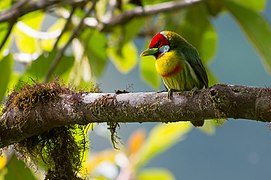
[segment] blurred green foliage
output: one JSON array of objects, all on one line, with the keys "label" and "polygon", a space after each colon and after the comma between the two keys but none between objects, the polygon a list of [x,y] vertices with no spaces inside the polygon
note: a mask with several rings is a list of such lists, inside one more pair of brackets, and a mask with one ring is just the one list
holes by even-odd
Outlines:
[{"label": "blurred green foliage", "polygon": [[[139,57],[139,51],[143,48],[136,46],[134,40],[139,39],[146,46],[153,35],[162,30],[171,30],[179,33],[198,49],[205,66],[209,64],[215,56],[218,36],[211,20],[225,13],[229,13],[241,28],[248,39],[258,52],[266,69],[271,73],[271,26],[261,14],[267,4],[266,0],[220,0],[202,0],[202,2],[190,5],[175,11],[164,13],[158,13],[151,16],[141,16],[125,23],[107,28],[102,32],[98,31],[101,27],[86,26],[71,43],[54,70],[50,80],[57,76],[63,81],[76,87],[85,88],[96,79],[102,76],[109,61],[113,63],[117,70],[124,74],[129,72],[139,64],[140,75],[145,82],[155,89],[160,89],[161,81],[155,70],[153,58],[147,58],[141,61]],[[0,102],[11,88],[20,87],[21,82],[44,81],[47,74],[58,53],[65,45],[89,6],[87,3],[84,7],[77,8],[57,45],[55,44],[67,20],[65,14],[69,14],[70,6],[56,6],[53,11],[38,11],[32,12],[20,18],[15,24],[5,43],[0,50]],[[133,164],[134,170],[140,172],[141,168],[152,158],[169,148],[176,143],[190,130],[190,126],[185,124],[176,124],[166,125],[162,124],[154,128],[150,134],[148,139],[138,145],[138,151],[134,152],[136,157],[131,158],[126,154]],[[98,23],[102,20],[120,16],[125,11],[129,11],[139,7],[126,1],[122,1],[122,9],[112,9],[110,0],[102,0],[97,3],[88,21]],[[171,180],[175,178],[167,170],[149,169],[137,174],[138,179],[142,180],[151,178]],[[0,44],[4,41],[8,30],[9,22],[1,22],[0,27]],[[12,0],[0,1],[0,14],[14,5]],[[1,172],[17,171],[19,164],[12,168],[15,161],[11,160],[9,164]],[[161,0],[149,1],[145,0],[139,1],[144,5],[153,5],[169,1]],[[215,75],[207,68],[211,85],[217,82]],[[212,134],[214,130],[214,125],[207,124],[204,131]],[[160,140],[161,137],[167,137],[167,141],[163,144]],[[94,17],[97,21],[91,21]],[[29,178],[33,176],[29,173]]]}]

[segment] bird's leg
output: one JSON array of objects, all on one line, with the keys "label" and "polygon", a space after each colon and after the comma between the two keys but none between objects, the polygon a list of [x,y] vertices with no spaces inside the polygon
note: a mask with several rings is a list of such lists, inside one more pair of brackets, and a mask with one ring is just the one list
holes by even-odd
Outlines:
[{"label": "bird's leg", "polygon": [[167,97],[170,101],[172,99],[173,91],[173,89],[169,89],[168,92]]}]

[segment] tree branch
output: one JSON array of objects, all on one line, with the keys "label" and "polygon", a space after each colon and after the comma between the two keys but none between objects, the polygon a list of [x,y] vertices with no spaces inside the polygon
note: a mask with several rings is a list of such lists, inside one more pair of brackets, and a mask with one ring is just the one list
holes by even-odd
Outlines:
[{"label": "tree branch", "polygon": [[[101,31],[109,31],[112,27],[125,24],[134,18],[148,16],[163,12],[167,12],[177,10],[205,1],[206,0],[181,0],[177,1],[173,1],[161,3],[153,5],[150,5],[142,7],[137,7],[127,11],[122,12],[119,16],[113,16],[108,19],[99,20],[93,17],[85,21],[85,25],[91,28],[98,29]],[[7,10],[0,13],[0,22],[8,22],[13,19],[18,19],[23,16],[29,13],[40,10],[47,10],[52,8],[58,6],[70,5],[74,7],[77,6],[81,6],[82,2],[83,3],[89,2],[85,0],[67,0],[63,1],[57,0],[53,0],[51,1],[31,1],[25,6],[18,8],[11,7],[11,8]]]},{"label": "tree branch", "polygon": [[16,4],[12,7],[2,12],[0,12],[0,23],[3,22],[8,22],[13,19],[18,19],[23,16],[29,13],[40,10],[47,10],[56,6],[72,5],[75,6],[79,5],[79,6],[83,3],[87,1],[85,0],[63,0],[65,1],[57,0],[53,0],[49,1],[43,0],[41,1],[32,1],[28,3],[26,3],[27,5],[24,4],[19,6]]},{"label": "tree branch", "polygon": [[[173,1],[161,3],[153,5],[150,5],[142,7],[137,7],[133,9],[128,11],[124,11],[124,12],[117,16],[113,16],[112,18],[107,21],[102,22],[102,24],[98,26],[101,32],[102,31],[107,31],[114,26],[121,25],[125,24],[135,18],[148,16],[157,14],[163,12],[170,12],[184,8],[205,1],[203,0],[181,0],[177,1]],[[93,27],[97,28],[98,27],[94,25]]]},{"label": "tree branch", "polygon": [[8,102],[5,110],[0,119],[0,147],[4,147],[11,144],[32,136],[37,135],[53,128],[70,124],[81,124],[109,122],[119,123],[150,122],[170,122],[208,119],[221,118],[237,118],[253,120],[265,122],[271,122],[271,88],[261,88],[231,85],[216,85],[206,89],[197,91],[191,96],[191,92],[186,92],[174,93],[172,100],[167,99],[167,93],[157,93],[153,92],[145,93],[127,93],[123,94],[107,93],[77,93],[73,92],[57,94],[58,98],[46,99],[46,101],[38,103],[26,110],[20,107],[14,106],[14,102]]}]

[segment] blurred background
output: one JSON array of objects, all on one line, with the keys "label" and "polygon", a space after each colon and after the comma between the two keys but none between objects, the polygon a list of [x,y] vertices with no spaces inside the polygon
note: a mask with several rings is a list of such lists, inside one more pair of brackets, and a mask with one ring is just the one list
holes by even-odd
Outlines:
[{"label": "blurred background", "polygon": [[[5,87],[0,90],[0,99],[4,100],[7,94],[14,88],[20,89],[22,81],[32,83],[31,79],[40,82],[48,82],[55,76],[79,89],[88,89],[91,83],[97,83],[102,92],[115,92],[115,90],[126,90],[130,92],[143,92],[158,91],[164,89],[160,79],[154,70],[154,59],[142,59],[138,56],[148,45],[153,35],[162,30],[172,30],[181,34],[198,49],[204,63],[208,70],[211,85],[218,83],[263,87],[271,87],[270,69],[271,59],[261,49],[271,49],[271,32],[270,28],[271,20],[271,0],[248,1],[242,0],[204,1],[200,4],[193,4],[178,11],[168,14],[160,13],[144,19],[135,19],[127,24],[97,31],[99,26],[95,24],[97,19],[108,18],[121,15],[122,11],[138,8],[142,5],[152,5],[168,2],[163,0],[159,1],[122,1],[125,6],[113,10],[111,15],[107,14],[112,4],[120,1],[104,1],[97,4],[98,13],[94,10],[88,17],[86,25],[78,37],[73,39],[69,46],[63,50],[64,46],[84,16],[87,8],[91,6],[89,1],[76,9],[72,20],[57,44],[56,41],[68,18],[67,12],[73,12],[72,5],[65,5],[53,6],[54,10],[48,8],[20,19],[19,23],[6,22],[1,19],[6,9],[10,8],[16,1],[5,1],[10,3],[5,4],[0,2],[0,42],[4,41],[8,25],[14,26],[9,38],[0,49],[0,71],[3,75],[0,79],[1,87]],[[200,179],[213,180],[243,179],[250,180],[258,179],[265,180],[270,180],[271,144],[271,129],[267,123],[237,119],[228,119],[218,128],[214,125],[210,125],[204,129],[194,128],[184,123],[183,125],[148,123],[121,124],[117,131],[120,138],[119,150],[113,149],[106,123],[98,124],[89,130],[90,147],[85,165],[87,169],[88,179],[137,179],[141,180],[150,179],[166,180],[183,179],[195,180]],[[0,160],[0,179],[12,179],[17,166],[11,166],[8,160]],[[52,62],[56,60],[56,53],[64,52],[57,67],[53,68],[53,74],[48,73],[52,68]],[[34,24],[40,21],[39,16],[45,13],[46,17],[43,24]],[[42,175],[34,171],[35,179],[41,179]],[[20,170],[26,169],[24,164],[19,166]],[[189,4],[194,1],[182,1]],[[254,12],[246,18],[248,12]],[[40,34],[36,32],[45,32],[48,34]],[[20,177],[21,170],[16,177]],[[50,37],[42,39],[45,35]]]},{"label": "blurred background", "polygon": [[[170,149],[153,159],[147,166],[152,167],[163,167],[168,169],[175,175],[176,179],[188,179],[192,180],[203,179],[218,179],[222,180],[237,179],[255,180],[256,179],[269,180],[271,177],[269,173],[270,169],[271,155],[270,157],[271,145],[270,141],[271,135],[271,130],[267,123],[237,119],[227,119],[223,126],[219,127],[213,135],[207,135],[195,128],[187,134],[185,140],[176,144]],[[264,67],[257,52],[248,41],[239,27],[229,14],[225,14],[211,20],[218,34],[217,52],[213,60],[208,66],[211,71],[215,74],[220,83],[264,87],[270,87],[271,83],[271,78],[270,74]],[[153,91],[153,89],[143,81],[140,75],[138,66],[126,75],[120,74],[110,62],[103,76],[97,80],[103,92],[113,92],[118,89],[127,89],[133,92],[138,92]],[[157,123],[146,123],[142,124],[122,124],[119,133],[122,141],[126,142],[131,133],[138,128],[142,128],[149,130]],[[106,142],[98,137],[91,137],[92,149],[97,151],[111,146],[110,142]],[[271,21],[271,1],[269,0],[263,13],[270,24]],[[142,51],[145,47],[141,40],[138,45]],[[166,141],[162,136],[160,141]],[[160,89],[164,88],[162,84]]]}]

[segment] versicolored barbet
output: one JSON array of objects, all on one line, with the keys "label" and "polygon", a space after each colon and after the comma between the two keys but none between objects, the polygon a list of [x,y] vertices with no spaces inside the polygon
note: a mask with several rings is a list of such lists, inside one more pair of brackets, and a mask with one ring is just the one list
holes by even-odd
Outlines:
[{"label": "versicolored barbet", "polygon": [[[196,49],[182,37],[178,34],[174,32],[168,31],[161,31],[153,37],[150,43],[149,48],[141,53],[141,56],[147,56],[152,55],[156,58],[155,65],[156,69],[158,73],[162,78],[164,84],[168,91],[169,98],[173,91],[181,91],[197,89],[208,88],[208,79],[206,71],[203,65],[198,53]],[[203,126],[204,121],[190,121],[195,126]]]}]

